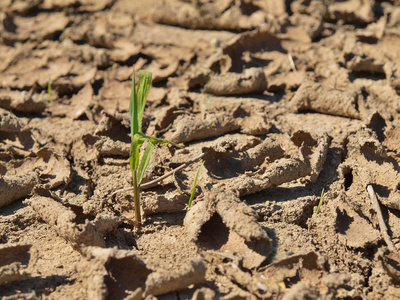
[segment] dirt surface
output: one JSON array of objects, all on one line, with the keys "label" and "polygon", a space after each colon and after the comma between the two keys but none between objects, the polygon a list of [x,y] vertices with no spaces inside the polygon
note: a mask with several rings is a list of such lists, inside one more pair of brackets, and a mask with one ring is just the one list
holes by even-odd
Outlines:
[{"label": "dirt surface", "polygon": [[[190,1],[67,0],[2,0],[0,5],[0,295],[5,299],[400,299],[400,126],[400,1],[367,0],[327,1],[196,0]],[[185,145],[182,150],[169,146],[158,146],[145,174],[142,191],[143,227],[138,231],[133,228],[133,192],[129,165],[130,133],[128,112],[132,73],[141,69],[152,71],[153,80],[144,118],[144,133]],[[195,176],[202,163],[193,206],[188,210],[187,205]],[[147,183],[192,160],[190,164],[155,185]],[[324,190],[320,211],[316,213],[322,190]]]}]

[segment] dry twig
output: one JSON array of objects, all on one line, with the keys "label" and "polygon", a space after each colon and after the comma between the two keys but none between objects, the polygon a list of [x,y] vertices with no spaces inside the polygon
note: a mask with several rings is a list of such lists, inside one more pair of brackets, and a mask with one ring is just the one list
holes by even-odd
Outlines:
[{"label": "dry twig", "polygon": [[394,251],[396,249],[395,248],[390,237],[388,233],[388,230],[384,221],[381,209],[372,185],[367,185],[367,191],[371,200],[372,205],[377,214],[378,222],[380,230],[385,241],[390,251]]},{"label": "dry twig", "polygon": [[[176,172],[184,168],[200,159],[204,156],[206,152],[204,152],[199,155],[190,161],[184,163],[178,167],[166,173],[160,177],[148,182],[141,185],[140,187],[141,189],[145,189],[153,187],[166,178],[172,175]],[[129,191],[133,189],[133,187],[128,187],[130,188],[125,188],[114,191],[111,195],[111,197],[115,196],[115,194],[122,192]]]}]

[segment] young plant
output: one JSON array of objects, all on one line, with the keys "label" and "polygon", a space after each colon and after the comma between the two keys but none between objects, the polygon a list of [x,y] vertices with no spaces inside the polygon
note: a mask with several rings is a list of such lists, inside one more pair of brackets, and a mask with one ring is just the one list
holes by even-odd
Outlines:
[{"label": "young plant", "polygon": [[314,215],[314,219],[317,216],[320,210],[324,197],[324,189],[323,187],[321,194],[318,206],[317,207],[316,211]]},{"label": "young plant", "polygon": [[[157,144],[171,144],[179,148],[180,146],[166,140],[152,137],[145,135],[142,131],[142,123],[145,104],[150,90],[152,74],[151,72],[144,71],[140,71],[139,76],[139,82],[136,90],[135,74],[133,74],[132,85],[132,90],[130,100],[129,113],[130,117],[131,137],[130,162],[130,166],[132,174],[134,197],[135,218],[134,225],[136,229],[140,228],[142,222],[141,218],[140,189],[140,185],[154,149]],[[140,148],[147,140],[148,143],[140,161]]]},{"label": "young plant", "polygon": [[205,163],[201,164],[199,168],[195,177],[194,183],[193,184],[190,198],[188,204],[188,208],[190,208],[192,204],[192,202],[194,198],[196,190],[196,187],[199,175],[204,164]]},{"label": "young plant", "polygon": [[52,85],[53,80],[50,76],[50,78],[48,82],[47,91],[49,99],[50,104],[51,103],[53,102],[52,91],[51,85]]}]

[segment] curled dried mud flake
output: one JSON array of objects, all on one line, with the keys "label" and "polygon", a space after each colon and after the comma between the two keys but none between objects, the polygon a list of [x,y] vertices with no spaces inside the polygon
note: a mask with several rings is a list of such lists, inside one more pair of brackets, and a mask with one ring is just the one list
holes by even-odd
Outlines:
[{"label": "curled dried mud flake", "polygon": [[147,277],[146,282],[146,286],[144,294],[145,297],[149,295],[159,295],[167,293],[174,291],[178,291],[186,288],[191,285],[196,284],[200,284],[205,280],[206,268],[202,259],[198,258],[191,261],[191,262],[185,265],[181,266],[179,271],[162,270],[158,270],[152,273]]},{"label": "curled dried mud flake", "polygon": [[242,73],[223,73],[225,74],[211,76],[209,81],[204,87],[204,92],[216,95],[232,95],[254,93],[259,93],[264,91],[267,87],[267,81],[264,72],[261,68],[251,68],[246,70]]},{"label": "curled dried mud flake", "polygon": [[270,161],[273,161],[280,158],[284,156],[284,151],[278,143],[271,139],[267,138],[260,144],[252,148],[245,152],[244,157],[241,159],[241,163],[244,170],[250,170],[257,166],[261,164],[267,159]]},{"label": "curled dried mud flake", "polygon": [[[106,299],[106,295],[112,299],[143,299],[143,291],[145,287],[145,282],[148,276],[152,272],[147,266],[146,262],[139,256],[132,251],[110,248],[106,249],[97,247],[86,247],[82,251],[90,263],[88,267],[82,270],[84,276],[88,281],[88,294],[92,295],[94,299]],[[136,275],[132,281],[132,274]]]},{"label": "curled dried mud flake", "polygon": [[97,154],[101,156],[116,156],[129,157],[130,151],[130,145],[121,141],[115,141],[111,139],[108,137],[103,136],[98,139],[94,145],[97,151]]},{"label": "curled dried mud flake", "polygon": [[232,192],[224,191],[220,192],[218,188],[218,191],[214,190],[210,193],[212,194],[208,197],[212,197],[216,204],[216,209],[225,224],[231,229],[244,238],[248,242],[255,240],[264,240],[264,242],[271,243],[265,231],[258,225],[256,213],[248,206],[239,199],[237,195]]},{"label": "curled dried mud flake", "polygon": [[32,190],[39,182],[39,176],[37,172],[32,171],[22,175],[12,175],[0,176],[0,208],[9,204],[19,199],[26,197],[30,194]]},{"label": "curled dried mud flake", "polygon": [[272,242],[265,231],[260,226],[257,222],[257,217],[254,211],[244,203],[232,192],[227,190],[222,184],[217,187],[214,187],[205,200],[197,203],[190,209],[185,218],[184,223],[190,239],[206,249],[211,250],[226,251],[230,253],[239,253],[243,258],[243,266],[250,269],[257,268],[268,257],[272,250]]},{"label": "curled dried mud flake", "polygon": [[295,111],[305,111],[310,110],[322,113],[353,118],[360,119],[361,117],[358,108],[359,97],[360,95],[357,91],[349,92],[348,91],[344,92],[336,90],[329,90],[322,86],[321,84],[309,81],[302,84],[297,91],[291,102],[291,105]]},{"label": "curled dried mud flake", "polygon": [[331,138],[326,134],[324,134],[318,141],[317,147],[315,148],[313,152],[310,156],[310,163],[311,167],[310,182],[315,183],[317,180],[323,168],[323,166],[326,160],[329,146],[329,143]]},{"label": "curled dried mud flake", "polygon": [[[35,196],[26,201],[38,214],[42,219],[56,230],[63,238],[72,243],[75,248],[80,249],[81,246],[95,246],[104,247],[105,245],[103,234],[115,228],[120,222],[118,218],[114,218],[107,215],[97,217],[94,222],[87,220],[82,224],[77,224],[76,220],[77,216],[74,212],[50,197],[35,195]],[[99,225],[99,230],[95,227]]]},{"label": "curled dried mud flake", "polygon": [[165,192],[161,193],[151,192],[143,192],[143,198],[145,199],[142,204],[144,214],[149,215],[159,213],[166,213],[179,212],[183,211],[187,204],[188,196],[179,192],[175,189],[170,189]]},{"label": "curled dried mud flake", "polygon": [[263,23],[265,14],[260,10],[255,10],[248,16],[249,12],[244,13],[241,8],[236,2],[230,1],[222,1],[214,3],[205,3],[197,4],[197,2],[190,3],[186,3],[183,1],[166,1],[156,9],[154,11],[152,16],[154,21],[160,23],[194,29],[210,29],[235,30],[252,29]]},{"label": "curled dried mud flake", "polygon": [[271,186],[277,186],[283,183],[288,182],[303,177],[307,176],[310,172],[310,166],[305,162],[299,159],[291,158],[283,158],[273,162],[268,168],[262,175],[262,179],[268,179]]},{"label": "curled dried mud flake", "polygon": [[182,143],[189,142],[195,140],[200,140],[222,135],[228,132],[231,132],[239,129],[240,127],[236,119],[229,115],[220,113],[216,114],[207,114],[203,120],[195,116],[181,116],[176,119],[174,123],[174,132],[166,134],[166,138],[176,143]]},{"label": "curled dried mud flake", "polygon": [[207,201],[202,201],[196,203],[187,213],[184,220],[184,225],[188,234],[189,239],[192,241],[197,241],[199,235],[201,231],[202,226],[208,221],[209,221],[215,212],[215,206],[213,202]]}]

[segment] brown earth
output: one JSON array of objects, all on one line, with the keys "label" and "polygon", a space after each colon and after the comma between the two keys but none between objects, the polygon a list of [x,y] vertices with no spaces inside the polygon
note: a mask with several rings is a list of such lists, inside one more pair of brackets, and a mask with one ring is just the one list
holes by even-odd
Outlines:
[{"label": "brown earth", "polygon": [[[0,297],[7,299],[400,299],[400,126],[400,1],[370,0],[326,1],[309,0],[279,1],[244,0],[197,1],[59,0],[2,0],[0,7]],[[128,111],[132,73],[141,69],[152,71],[153,80],[144,118],[144,132],[185,145],[184,150],[162,145],[156,148],[143,182],[149,182],[187,162],[195,161],[157,184],[147,184],[142,187],[142,209],[145,222],[140,230],[133,229],[133,201],[129,163],[130,136]],[[194,204],[189,210],[187,204],[196,173],[202,163]],[[320,212],[316,213],[322,190],[324,194]]]}]

